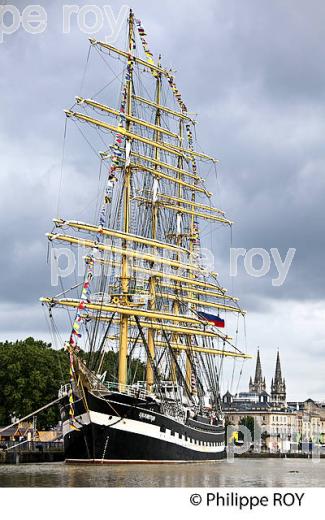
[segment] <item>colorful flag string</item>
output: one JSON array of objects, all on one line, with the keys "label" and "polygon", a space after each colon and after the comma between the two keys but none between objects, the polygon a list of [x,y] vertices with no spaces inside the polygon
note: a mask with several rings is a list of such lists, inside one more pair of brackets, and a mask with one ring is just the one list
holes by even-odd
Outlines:
[{"label": "colorful flag string", "polygon": [[77,349],[78,338],[81,338],[80,328],[82,321],[81,311],[85,308],[87,303],[90,303],[90,284],[93,277],[94,261],[92,256],[88,256],[86,261],[87,263],[87,270],[85,280],[83,284],[79,305],[78,305],[75,318],[72,329],[69,341],[69,346],[73,348],[74,350]]},{"label": "colorful flag string", "polygon": [[[140,19],[135,19],[138,31],[147,60],[148,64],[154,64],[153,54],[149,48],[148,43],[146,39],[147,35],[143,27]],[[181,94],[176,85],[174,77],[170,74],[168,77],[168,81],[170,86],[179,105],[182,111],[183,112],[187,112],[187,108],[184,102],[183,102]],[[156,75],[156,73],[153,74]]]},{"label": "colorful flag string", "polygon": [[146,39],[147,35],[142,25],[142,23],[140,19],[135,19],[135,20],[142,45],[147,59],[147,63],[154,64],[153,55],[149,48],[148,43]]},{"label": "colorful flag string", "polygon": [[[123,90],[122,91],[121,101],[118,120],[118,127],[121,131],[116,132],[115,136],[114,143],[110,148],[112,153],[110,157],[111,157],[111,163],[108,180],[108,188],[111,188],[110,182],[116,182],[117,180],[115,174],[117,168],[121,166],[121,159],[123,155],[125,147],[125,138],[123,132],[125,127],[126,117],[127,89],[127,84],[131,77],[131,73],[133,64],[131,59],[129,59],[127,65]],[[110,194],[105,192],[106,200],[110,198]]]},{"label": "colorful flag string", "polygon": [[171,75],[169,75],[168,80],[168,82],[180,107],[182,112],[187,112],[187,107],[183,101],[182,98],[181,94],[176,85],[174,77]]},{"label": "colorful flag string", "polygon": [[[186,124],[187,139],[188,139],[189,150],[192,151],[194,150],[193,143],[193,135],[191,129],[190,124]],[[192,170],[194,174],[197,174],[197,164],[195,158],[196,157],[192,154],[190,154],[190,158],[192,163]]]},{"label": "colorful flag string", "polygon": [[76,352],[79,350],[78,345],[78,338],[81,338],[80,327],[83,320],[80,312],[85,308],[86,303],[90,303],[90,283],[93,277],[93,273],[94,261],[92,257],[88,257],[86,261],[87,263],[87,271],[85,280],[83,284],[80,301],[78,306],[69,341],[66,347],[69,352],[70,366],[69,375],[70,373],[70,387],[68,395],[69,399],[69,423],[70,429],[79,430],[77,426],[74,425],[75,417],[73,393],[73,385],[76,380],[73,355],[73,351]]},{"label": "colorful flag string", "polygon": [[200,252],[200,245],[199,228],[198,224],[195,220],[193,227],[193,233],[192,237],[193,247],[193,261],[195,262],[199,262],[201,253]]},{"label": "colorful flag string", "polygon": [[75,410],[74,406],[73,389],[73,385],[75,378],[75,372],[72,351],[71,353],[71,349],[69,354],[70,366],[70,386],[68,394],[69,404],[69,425],[70,429],[74,430],[79,431],[79,429],[75,424]]},{"label": "colorful flag string", "polygon": [[[113,190],[115,182],[117,182],[116,171],[121,164],[120,160],[125,152],[125,140],[122,133],[124,129],[125,119],[125,113],[127,97],[127,82],[130,78],[130,73],[133,61],[129,60],[126,72],[124,86],[122,92],[120,108],[120,114],[118,122],[118,127],[122,130],[115,134],[114,144],[110,146],[111,152],[111,164],[109,169],[107,182],[106,184],[102,206],[99,215],[99,226],[104,227],[106,223],[107,209],[112,200]],[[78,350],[78,339],[82,337],[80,330],[83,321],[82,312],[85,308],[87,303],[90,303],[90,296],[91,292],[90,285],[94,275],[94,255],[97,251],[95,247],[94,254],[87,257],[86,261],[87,265],[85,280],[83,284],[80,298],[67,347],[70,351],[74,350]],[[101,232],[99,231],[96,236],[96,242],[101,241]],[[73,379],[73,372],[71,376]]]}]

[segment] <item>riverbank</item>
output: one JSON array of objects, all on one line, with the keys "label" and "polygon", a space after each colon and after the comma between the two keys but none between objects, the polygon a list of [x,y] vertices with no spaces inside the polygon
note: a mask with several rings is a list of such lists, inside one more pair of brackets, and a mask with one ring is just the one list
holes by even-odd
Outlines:
[{"label": "riverbank", "polygon": [[[24,464],[64,462],[65,461],[63,449],[56,451],[0,451],[0,464]],[[249,452],[251,453],[235,454],[235,458],[241,459],[309,459],[313,458],[312,453],[267,453]],[[320,454],[316,454],[313,456],[321,459],[325,459],[325,453]]]},{"label": "riverbank", "polygon": [[19,464],[42,463],[46,463],[59,462],[64,461],[64,453],[62,449],[57,451],[4,451],[0,452],[0,464]]},{"label": "riverbank", "polygon": [[325,453],[320,453],[322,454],[317,453],[313,454],[312,452],[298,453],[284,453],[278,452],[274,453],[270,453],[260,452],[262,453],[254,452],[247,452],[240,454],[235,454],[235,458],[258,459],[301,459],[299,458],[305,459],[309,459],[313,457],[317,457],[323,459],[325,458]]},{"label": "riverbank", "polygon": [[[54,462],[64,462],[64,452],[63,451],[50,451],[46,452],[34,451],[6,451],[0,452],[0,464],[44,464]],[[311,453],[244,453],[240,454],[236,454],[234,458],[238,459],[308,459],[312,459],[313,457]],[[320,455],[315,454],[314,458],[325,459],[325,453]],[[88,465],[86,460],[85,463],[80,462],[82,466]],[[132,462],[127,465],[134,465]],[[72,465],[74,461],[70,461]],[[157,464],[154,461],[153,464]],[[110,465],[108,461],[108,466]]]}]

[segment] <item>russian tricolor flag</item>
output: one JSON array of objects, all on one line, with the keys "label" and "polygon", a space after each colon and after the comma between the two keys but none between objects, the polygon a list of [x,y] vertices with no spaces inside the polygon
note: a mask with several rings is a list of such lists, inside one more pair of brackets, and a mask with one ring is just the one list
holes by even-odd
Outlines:
[{"label": "russian tricolor flag", "polygon": [[223,328],[225,325],[225,321],[221,318],[218,316],[212,314],[206,313],[202,311],[198,311],[197,314],[199,318],[199,319],[207,321],[218,327]]}]

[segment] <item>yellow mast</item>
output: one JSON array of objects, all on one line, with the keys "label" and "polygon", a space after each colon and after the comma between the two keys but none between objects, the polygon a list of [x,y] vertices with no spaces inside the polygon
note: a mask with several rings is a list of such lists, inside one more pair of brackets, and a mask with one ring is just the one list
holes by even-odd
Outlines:
[{"label": "yellow mast", "polygon": [[[120,315],[120,333],[119,352],[118,381],[119,385],[125,385],[127,382],[127,365],[128,343],[128,315]],[[131,174],[132,172],[131,165],[126,164],[124,178],[124,205],[123,210],[124,224],[123,229],[124,233],[129,233],[130,221],[130,200]],[[123,294],[122,303],[128,306],[128,290],[129,286],[128,265],[128,257],[124,254],[122,255],[121,278],[121,289]],[[128,58],[129,74],[127,82],[126,116],[132,117],[132,89],[133,67],[132,59]],[[132,56],[133,52],[134,28],[134,15],[130,9],[128,29],[128,42],[129,56]],[[130,132],[131,122],[129,117],[126,121],[126,131]],[[122,245],[122,249],[127,250],[127,241],[123,240]],[[126,136],[126,144],[130,138]]]},{"label": "yellow mast", "polygon": [[[158,196],[158,179],[155,175],[153,179],[152,208],[152,230],[151,237],[154,241],[157,235],[158,213],[157,194]],[[156,96],[155,101],[157,106],[155,120],[155,124],[156,128],[161,126],[160,108],[158,108],[160,104],[161,88],[161,73],[156,73]],[[154,310],[156,306],[156,279],[155,275],[151,275],[149,279],[149,309]],[[155,329],[148,328],[148,347],[151,358],[154,360],[155,354]],[[146,370],[147,391],[151,392],[154,381],[153,369],[148,359]],[[160,156],[159,148],[155,148],[154,160],[159,162]],[[157,143],[160,138],[160,131],[156,130],[154,136]],[[160,57],[159,55],[158,66],[160,68]]]},{"label": "yellow mast", "polygon": [[[186,382],[189,388],[192,390],[192,369],[193,357],[190,350],[186,352],[186,368],[185,366],[186,374]],[[191,214],[190,238],[190,246],[191,255],[193,255],[193,244],[194,224],[195,220],[194,219],[194,213]],[[191,339],[191,336],[187,340],[190,347],[192,343]],[[190,292],[189,291],[188,296],[189,300],[192,299],[192,293]],[[193,191],[192,196],[192,201],[195,201],[195,195]],[[191,273],[189,273],[189,277],[191,277]]]},{"label": "yellow mast", "polygon": [[[191,211],[190,209],[191,220],[189,242],[189,246],[192,263],[194,260],[193,256],[194,254],[194,244],[198,237],[197,231],[195,225],[195,193],[196,192],[192,191],[191,196]],[[192,389],[192,365],[194,357],[190,349],[186,352],[186,380],[188,387]],[[188,300],[190,305],[194,301],[192,292],[188,292]],[[196,174],[196,163],[193,155],[191,159],[192,161],[193,170]],[[191,335],[187,340],[189,347],[192,347]],[[192,138],[188,144],[189,148],[193,148]],[[193,278],[192,272],[189,272],[189,278]],[[188,132],[188,140],[190,135],[190,132]],[[193,305],[190,306],[193,308]]]},{"label": "yellow mast", "polygon": [[[178,301],[179,290],[181,286],[179,282],[175,280],[174,287],[174,291],[175,297],[173,307],[173,314],[178,315],[180,311],[179,300]],[[177,226],[179,225],[181,229],[176,229],[176,242],[179,247],[182,245],[182,236],[181,221],[178,225],[178,218],[183,215],[178,211],[176,215],[177,222]],[[174,358],[172,358],[171,363],[171,377],[172,381],[176,382],[177,378],[176,363]],[[183,157],[179,156],[177,166],[178,170],[178,177],[180,181],[182,181]],[[183,122],[181,119],[179,122],[179,130],[180,140],[182,143],[183,135]],[[178,183],[178,199],[182,199],[182,186]],[[172,337],[172,342],[178,343],[179,337],[173,334]],[[175,358],[177,359],[179,354],[178,350],[175,350]],[[180,207],[180,203],[178,202],[176,207]],[[179,260],[179,256],[178,252],[176,256]]]}]

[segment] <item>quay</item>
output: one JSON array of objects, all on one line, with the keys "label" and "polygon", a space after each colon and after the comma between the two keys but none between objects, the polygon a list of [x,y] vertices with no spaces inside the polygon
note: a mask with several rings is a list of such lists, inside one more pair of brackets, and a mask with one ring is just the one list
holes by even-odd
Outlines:
[{"label": "quay", "polygon": [[311,451],[309,452],[294,452],[290,453],[284,452],[248,452],[239,454],[237,453],[234,454],[235,458],[258,459],[302,459],[300,458],[306,459],[310,459],[314,457],[321,458],[321,459],[325,458],[325,453],[316,453],[313,455]]},{"label": "quay", "polygon": [[37,442],[31,441],[26,443],[10,446],[9,449],[0,450],[0,464],[13,464],[55,462],[64,461],[64,457],[63,442]]}]

